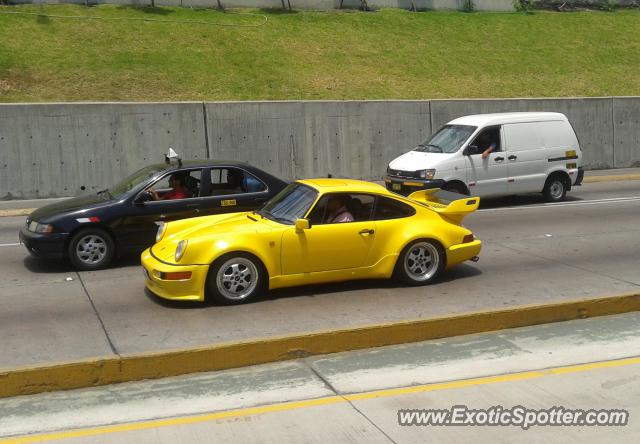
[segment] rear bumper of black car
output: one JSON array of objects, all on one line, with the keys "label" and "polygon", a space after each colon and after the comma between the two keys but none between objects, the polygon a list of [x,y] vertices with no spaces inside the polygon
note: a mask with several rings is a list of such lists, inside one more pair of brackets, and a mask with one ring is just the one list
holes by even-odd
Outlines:
[{"label": "rear bumper of black car", "polygon": [[36,257],[50,259],[60,259],[66,256],[65,248],[68,235],[68,233],[58,233],[40,234],[31,232],[26,229],[26,227],[22,227],[19,233],[20,242],[24,244],[29,253]]},{"label": "rear bumper of black car", "polygon": [[441,188],[445,185],[445,181],[440,179],[426,180],[428,179],[408,179],[398,178],[391,176],[387,176],[385,179],[385,185],[388,190],[399,194],[407,196],[413,192],[425,189]]}]

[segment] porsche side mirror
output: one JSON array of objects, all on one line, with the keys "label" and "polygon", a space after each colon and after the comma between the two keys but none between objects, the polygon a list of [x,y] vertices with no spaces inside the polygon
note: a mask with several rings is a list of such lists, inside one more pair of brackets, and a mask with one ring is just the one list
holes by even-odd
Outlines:
[{"label": "porsche side mirror", "polygon": [[311,228],[311,224],[309,220],[307,219],[297,219],[295,223],[296,232],[302,232]]},{"label": "porsche side mirror", "polygon": [[143,191],[135,198],[134,203],[137,205],[142,205],[146,202],[151,200],[152,196],[150,192],[148,191]]}]

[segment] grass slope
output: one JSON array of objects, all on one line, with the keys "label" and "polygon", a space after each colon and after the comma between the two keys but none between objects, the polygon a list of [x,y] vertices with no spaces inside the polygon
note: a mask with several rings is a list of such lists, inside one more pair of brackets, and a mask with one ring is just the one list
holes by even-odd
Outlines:
[{"label": "grass slope", "polygon": [[[216,11],[173,8],[146,9],[117,6],[84,7],[65,5],[0,7],[0,97],[1,102],[88,101],[303,99],[408,99],[463,97],[573,96],[640,95],[640,11],[554,13],[541,11],[534,14],[506,13],[412,12],[386,9],[375,13],[349,12],[299,12],[255,11],[256,17]],[[4,10],[52,14],[204,21],[225,25],[262,23],[264,14],[269,20],[261,27],[243,27],[149,22],[61,19],[1,14]]]}]

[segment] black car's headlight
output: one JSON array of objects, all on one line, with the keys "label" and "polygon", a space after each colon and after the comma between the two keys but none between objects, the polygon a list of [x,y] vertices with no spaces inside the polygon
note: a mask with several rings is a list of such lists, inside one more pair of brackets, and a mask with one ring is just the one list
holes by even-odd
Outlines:
[{"label": "black car's headlight", "polygon": [[52,225],[48,224],[42,224],[35,221],[31,221],[28,226],[28,230],[35,233],[41,234],[52,233],[54,230]]}]

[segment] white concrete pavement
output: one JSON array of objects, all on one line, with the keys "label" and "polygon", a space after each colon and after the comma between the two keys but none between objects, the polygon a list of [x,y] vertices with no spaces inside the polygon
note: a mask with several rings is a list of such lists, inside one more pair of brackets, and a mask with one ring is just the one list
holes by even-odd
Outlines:
[{"label": "white concrete pavement", "polygon": [[[637,442],[640,438],[640,383],[640,312],[574,321],[309,358],[228,371],[5,399],[0,400],[0,436],[9,442],[120,443],[279,442],[392,442],[396,443],[429,442]],[[477,409],[495,406],[545,409],[560,406],[570,409],[626,409],[630,414],[627,426],[576,426],[532,427],[527,430],[514,426],[399,426],[397,412],[401,409],[449,409],[457,404]]]}]

